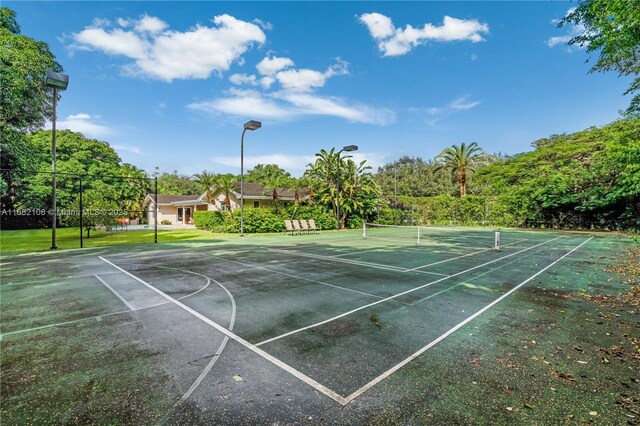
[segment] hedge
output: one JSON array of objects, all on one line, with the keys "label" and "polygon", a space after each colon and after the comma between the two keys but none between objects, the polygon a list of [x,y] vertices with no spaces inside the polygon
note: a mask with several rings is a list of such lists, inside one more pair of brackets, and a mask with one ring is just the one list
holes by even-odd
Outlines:
[{"label": "hedge", "polygon": [[[337,221],[331,212],[319,206],[288,206],[287,208],[276,210],[272,208],[257,208],[245,209],[243,213],[243,229],[245,233],[276,233],[285,231],[284,219],[314,219],[317,228],[321,230],[337,229]],[[217,211],[195,211],[193,217],[195,226],[200,229],[209,230],[219,232],[240,233],[240,211],[235,209],[234,213]]]}]

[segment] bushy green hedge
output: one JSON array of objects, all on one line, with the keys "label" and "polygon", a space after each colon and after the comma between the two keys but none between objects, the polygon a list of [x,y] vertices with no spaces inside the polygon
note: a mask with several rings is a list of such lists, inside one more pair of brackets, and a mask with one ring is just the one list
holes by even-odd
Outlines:
[{"label": "bushy green hedge", "polygon": [[283,219],[314,219],[317,228],[321,230],[326,230],[337,229],[337,220],[331,211],[321,206],[311,206],[303,205],[295,206],[291,205],[284,210]]},{"label": "bushy green hedge", "polygon": [[[276,212],[273,208],[253,208],[244,210],[243,225],[245,233],[268,233],[285,232],[284,220],[292,219],[314,219],[317,228],[321,230],[337,229],[337,221],[331,212],[319,206],[289,206]],[[216,211],[195,211],[193,217],[196,228],[220,232],[238,233],[240,229],[240,211],[236,209],[233,213]]]},{"label": "bushy green hedge", "polygon": [[[526,211],[517,197],[507,196],[500,197],[470,196],[460,198],[447,195],[431,197],[398,197],[405,209],[396,209],[395,223],[408,223],[428,225],[501,226],[517,227],[525,225]],[[392,209],[382,209],[377,219],[378,223],[394,223],[393,217],[394,213]]]},{"label": "bushy green hedge", "polygon": [[[252,208],[244,210],[243,219],[243,223],[244,233],[267,233],[284,232],[285,228],[283,219],[281,215],[270,208]],[[240,232],[240,210],[235,210],[233,213],[233,220],[226,226],[226,232],[232,233],[236,233]]]},{"label": "bushy green hedge", "polygon": [[194,225],[199,229],[221,232],[224,232],[227,223],[231,221],[231,215],[229,212],[219,211],[195,211],[193,214]]}]

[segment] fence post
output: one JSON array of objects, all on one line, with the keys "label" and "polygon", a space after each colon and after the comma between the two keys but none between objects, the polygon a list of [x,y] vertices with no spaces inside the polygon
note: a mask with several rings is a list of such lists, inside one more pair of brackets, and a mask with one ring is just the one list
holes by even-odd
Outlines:
[{"label": "fence post", "polygon": [[154,243],[158,243],[158,216],[158,180],[156,176],[154,179]]},{"label": "fence post", "polygon": [[79,180],[79,188],[80,192],[79,197],[79,210],[80,219],[79,217],[80,229],[80,248],[83,248],[83,182],[82,175],[80,175]]}]

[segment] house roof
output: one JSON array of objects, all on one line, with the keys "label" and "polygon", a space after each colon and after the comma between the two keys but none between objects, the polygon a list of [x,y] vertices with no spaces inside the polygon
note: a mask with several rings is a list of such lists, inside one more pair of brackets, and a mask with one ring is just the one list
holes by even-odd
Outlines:
[{"label": "house roof", "polygon": [[[263,199],[272,199],[272,189],[265,189],[261,184],[252,182],[244,182],[244,195],[246,198]],[[275,188],[279,199],[284,200],[295,200],[295,191],[284,188]],[[298,194],[301,199],[308,197],[309,193],[309,189],[305,187],[298,190]],[[233,192],[238,198],[240,195],[240,185],[238,182]]]},{"label": "house roof", "polygon": [[[157,194],[157,200],[159,205],[168,205],[177,202],[195,201],[199,199],[199,195],[171,195]],[[150,198],[150,202],[154,200],[154,194],[148,194],[146,198]]]}]

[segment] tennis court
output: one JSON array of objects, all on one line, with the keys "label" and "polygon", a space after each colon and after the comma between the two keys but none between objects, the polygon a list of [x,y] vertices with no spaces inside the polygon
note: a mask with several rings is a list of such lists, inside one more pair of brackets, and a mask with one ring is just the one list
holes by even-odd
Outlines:
[{"label": "tennis court", "polygon": [[[586,234],[501,230],[497,250],[495,230],[368,226],[365,231],[348,230],[310,235],[249,237],[214,243],[204,241],[122,248],[107,248],[4,257],[2,261],[2,334],[3,372],[7,372],[3,400],[3,418],[29,422],[44,418],[72,422],[80,400],[94,407],[81,415],[93,419],[150,423],[187,423],[208,420],[233,423],[237,420],[282,422],[339,418],[348,422],[397,405],[394,397],[410,390],[437,392],[442,383],[426,383],[416,369],[447,365],[442,350],[462,350],[494,317],[512,311],[520,293],[530,297],[531,289],[554,288],[559,292],[578,291],[594,284],[594,274],[602,276],[601,263],[615,258],[615,251],[608,251],[621,241]],[[42,400],[35,406],[20,395],[35,394]],[[537,305],[540,316],[559,314]],[[57,402],[43,402],[51,395],[58,395]],[[480,345],[495,347],[495,340]]]}]

